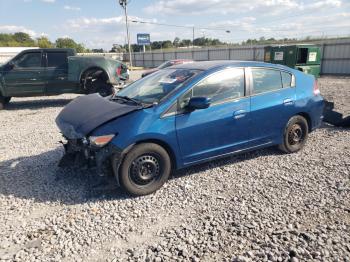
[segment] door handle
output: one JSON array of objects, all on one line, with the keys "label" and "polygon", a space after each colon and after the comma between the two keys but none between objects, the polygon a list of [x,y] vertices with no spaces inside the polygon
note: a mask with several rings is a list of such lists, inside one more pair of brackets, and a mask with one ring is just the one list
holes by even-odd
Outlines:
[{"label": "door handle", "polygon": [[65,80],[67,78],[63,77],[57,77],[58,80]]},{"label": "door handle", "polygon": [[245,117],[247,112],[244,110],[239,110],[234,112],[234,117],[235,119],[239,119]]},{"label": "door handle", "polygon": [[32,79],[29,80],[31,81],[37,81],[37,79],[36,78],[32,78]]},{"label": "door handle", "polygon": [[285,99],[284,101],[283,99],[283,104],[286,105],[293,105],[294,103],[293,99]]}]

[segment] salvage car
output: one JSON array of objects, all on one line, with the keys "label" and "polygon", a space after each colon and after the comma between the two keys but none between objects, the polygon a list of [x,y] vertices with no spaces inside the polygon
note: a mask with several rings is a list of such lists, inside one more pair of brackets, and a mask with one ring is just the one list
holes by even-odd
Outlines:
[{"label": "salvage car", "polygon": [[56,122],[66,140],[64,144],[66,152],[59,165],[63,166],[84,161],[91,166],[95,165],[100,173],[105,165],[110,165],[117,181],[129,194],[138,196],[152,193],[161,187],[168,179],[172,171],[230,155],[276,145],[284,152],[293,153],[303,149],[309,133],[319,127],[322,121],[323,100],[314,77],[284,66],[257,62],[221,61],[213,61],[179,65],[161,70],[128,86],[113,96],[103,98],[97,94],[80,97],[68,104],[57,117]]},{"label": "salvage car", "polygon": [[10,102],[11,97],[26,97],[48,95],[57,95],[65,93],[74,93],[85,94],[98,93],[104,96],[111,95],[114,91],[113,85],[117,85],[129,78],[127,66],[119,61],[99,56],[77,56],[74,49],[29,49],[22,52],[0,67],[0,109]]},{"label": "salvage car", "polygon": [[177,60],[173,60],[167,61],[163,63],[157,67],[146,71],[143,74],[142,72],[142,77],[148,76],[149,75],[162,69],[163,69],[176,65],[190,63],[194,62],[193,60],[185,59],[175,59]]}]

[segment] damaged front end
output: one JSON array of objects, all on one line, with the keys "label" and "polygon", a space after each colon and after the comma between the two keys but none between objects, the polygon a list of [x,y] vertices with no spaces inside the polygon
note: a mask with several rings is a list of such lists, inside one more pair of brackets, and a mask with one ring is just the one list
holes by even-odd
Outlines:
[{"label": "damaged front end", "polygon": [[112,163],[111,164],[112,159],[117,160],[116,163],[119,163],[120,157],[121,159],[122,150],[111,144],[101,147],[94,145],[89,139],[85,138],[79,139],[66,139],[66,142],[62,142],[65,150],[65,154],[62,158],[59,163],[59,167],[81,167],[92,168],[96,169],[96,173],[100,176],[104,176],[111,167]]},{"label": "damaged front end", "polygon": [[122,150],[118,148],[111,142],[114,137],[118,135],[116,129],[112,129],[109,134],[98,136],[93,136],[93,131],[104,124],[113,120],[142,109],[143,107],[137,104],[119,103],[110,98],[103,98],[96,93],[91,95],[81,96],[74,100],[65,107],[56,118],[56,123],[66,141],[62,143],[65,150],[65,154],[58,165],[61,167],[81,167],[85,166],[91,168],[96,168],[99,175],[104,175],[105,167],[109,164],[112,157],[115,161],[113,166],[119,163],[119,158]]}]

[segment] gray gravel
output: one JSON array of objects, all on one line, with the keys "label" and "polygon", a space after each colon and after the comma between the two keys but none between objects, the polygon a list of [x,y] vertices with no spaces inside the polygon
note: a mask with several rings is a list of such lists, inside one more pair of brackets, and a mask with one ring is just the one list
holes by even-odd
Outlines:
[{"label": "gray gravel", "polygon": [[[155,194],[139,198],[130,198],[117,189],[114,183],[105,178],[97,178],[92,172],[80,170],[61,170],[56,166],[64,151],[58,142],[61,138],[54,121],[57,114],[75,95],[52,97],[14,99],[8,110],[0,112],[0,260],[29,261],[165,261],[173,260],[206,261],[350,261],[350,131],[325,125],[311,136],[303,152],[291,155],[284,155],[274,148],[258,151],[213,162],[174,173],[174,178]],[[321,78],[320,83],[322,91],[344,106],[343,111],[349,110],[350,94],[350,78]]]}]

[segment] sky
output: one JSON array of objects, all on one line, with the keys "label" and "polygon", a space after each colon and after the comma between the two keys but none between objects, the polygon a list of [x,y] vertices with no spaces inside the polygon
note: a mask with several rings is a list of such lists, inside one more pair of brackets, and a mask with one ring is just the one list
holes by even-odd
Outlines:
[{"label": "sky", "polygon": [[[280,38],[288,37],[299,38],[310,36],[339,36],[350,35],[350,0],[225,0],[130,0],[128,6],[129,20],[188,26],[184,28],[135,23],[131,23],[130,28],[131,42],[136,42],[136,33],[151,33],[151,41],[172,40],[176,37],[183,39],[192,39],[192,31],[191,27],[195,26],[195,37],[202,37],[217,38],[226,42],[239,42],[252,38],[269,37]],[[11,33],[21,31],[29,33],[33,37],[47,36],[53,41],[60,37],[70,37],[89,48],[103,48],[107,50],[111,48],[113,44],[124,44],[126,40],[124,12],[116,0],[0,0],[0,33]]]}]

